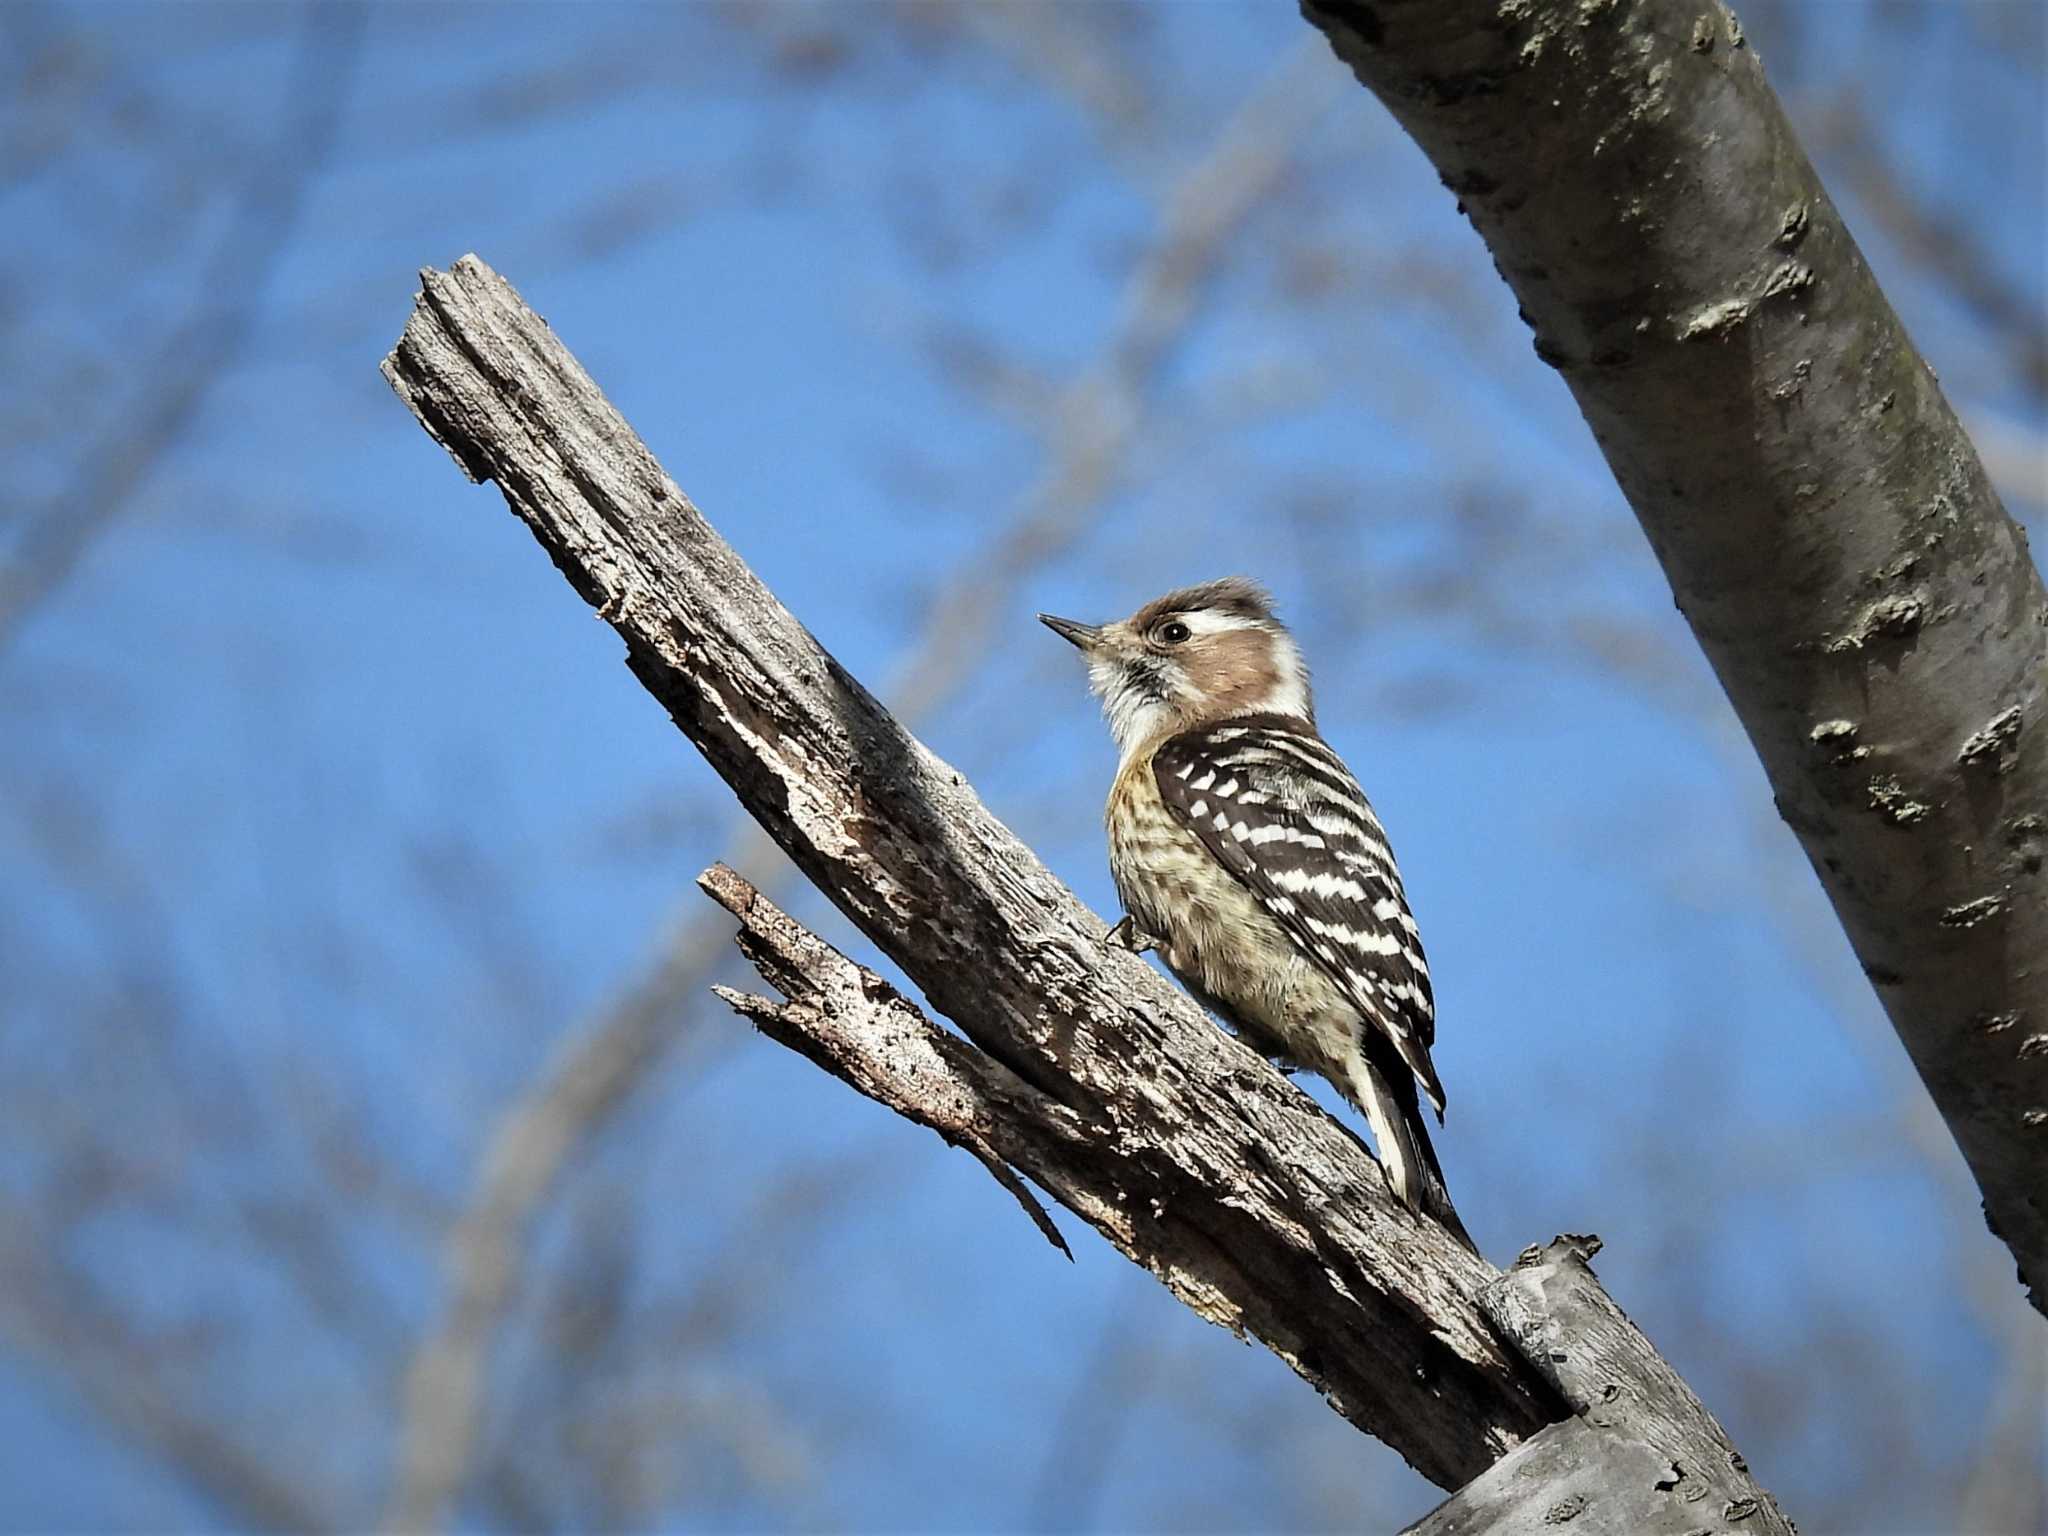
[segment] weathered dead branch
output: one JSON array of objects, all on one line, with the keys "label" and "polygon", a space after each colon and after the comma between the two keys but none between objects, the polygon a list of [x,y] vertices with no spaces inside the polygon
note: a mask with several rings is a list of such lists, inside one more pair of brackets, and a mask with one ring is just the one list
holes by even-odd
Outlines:
[{"label": "weathered dead branch", "polygon": [[1444,1234],[1398,1207],[1356,1138],[1137,959],[1103,941],[1107,929],[983,808],[963,779],[907,733],[779,606],[676,488],[541,320],[482,262],[466,257],[449,273],[432,272],[385,374],[421,421],[474,478],[495,480],[568,579],[626,639],[629,665],[798,865],[967,1035],[959,1040],[795,925],[727,871],[709,885],[742,920],[749,952],[790,1001],[728,997],[767,1029],[869,1094],[970,1148],[1042,1224],[1051,1226],[1017,1175],[1027,1173],[1210,1320],[1260,1339],[1347,1415],[1446,1487],[1466,1480],[1565,1410],[1552,1388],[1495,1336],[1476,1299],[1496,1273]]},{"label": "weathered dead branch", "polygon": [[1493,1272],[1433,1227],[1420,1226],[1394,1204],[1358,1140],[1137,959],[1101,941],[1106,929],[985,809],[960,777],[904,731],[778,604],[675,487],[565,349],[495,273],[466,257],[448,273],[424,272],[424,291],[385,372],[403,399],[473,478],[495,480],[569,580],[626,639],[629,664],[793,860],[994,1062],[1078,1118],[1118,1170],[1114,1236],[1204,1317],[1262,1339],[1338,1407],[1446,1485],[1462,1481],[1555,1413],[1549,1394],[1493,1337],[1471,1299]]},{"label": "weathered dead branch", "polygon": [[[936,593],[918,640],[895,668],[884,690],[899,718],[912,723],[949,703],[973,675],[973,658],[986,652],[1002,594],[1071,546],[1089,526],[1090,514],[1115,487],[1156,414],[1156,398],[1180,341],[1196,324],[1241,231],[1284,182],[1294,147],[1332,87],[1316,39],[1304,37],[1163,190],[1157,236],[1136,266],[1102,350],[1051,394],[1044,475],[1022,490],[990,549],[954,574]],[[692,1040],[701,1061],[705,1042],[687,1025],[714,960],[726,953],[726,932],[718,916],[695,903],[670,915],[655,959],[597,1015],[561,1044],[536,1079],[493,1125],[470,1200],[447,1236],[444,1266],[448,1294],[439,1321],[421,1340],[409,1364],[396,1472],[382,1524],[394,1531],[424,1531],[442,1525],[467,1476],[478,1434],[493,1343],[520,1289],[531,1230],[566,1165],[597,1136],[679,1043]],[[725,844],[724,860],[758,869],[773,847],[758,825],[742,817]],[[759,876],[772,889],[787,871],[784,865]]]}]

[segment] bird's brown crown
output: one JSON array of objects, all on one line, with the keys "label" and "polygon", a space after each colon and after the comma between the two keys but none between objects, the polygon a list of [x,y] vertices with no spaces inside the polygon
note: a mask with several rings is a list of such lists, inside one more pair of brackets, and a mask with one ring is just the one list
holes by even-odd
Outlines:
[{"label": "bird's brown crown", "polygon": [[1128,621],[1133,629],[1144,631],[1170,615],[1209,612],[1260,622],[1276,622],[1270,594],[1260,584],[1241,576],[1230,576],[1182,588],[1168,593],[1146,604]]}]

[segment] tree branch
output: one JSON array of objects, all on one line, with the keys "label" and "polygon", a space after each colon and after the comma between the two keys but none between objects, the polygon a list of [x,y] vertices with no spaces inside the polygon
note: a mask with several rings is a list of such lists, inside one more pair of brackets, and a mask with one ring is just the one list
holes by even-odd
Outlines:
[{"label": "tree branch", "polygon": [[[720,863],[699,877],[702,889],[741,921],[738,942],[751,964],[789,1000],[784,1003],[718,985],[711,990],[772,1039],[804,1056],[866,1096],[972,1153],[1017,1201],[1052,1245],[1071,1260],[1071,1250],[1046,1211],[1016,1175],[1018,1164],[1048,1170],[1058,1165],[1060,1148],[1078,1142],[1079,1126],[1072,1114],[928,1019],[883,978],[851,961],[795,922],[735,872]],[[1089,1197],[1083,1187],[1070,1181],[1059,1190],[1067,1204]],[[1018,1134],[1043,1133],[1043,1144],[1026,1150]]]},{"label": "tree branch", "polygon": [[1493,1271],[1434,1226],[1418,1223],[1395,1203],[1358,1140],[1138,959],[1102,941],[1105,929],[980,803],[958,775],[907,734],[775,601],[676,488],[559,342],[496,274],[469,256],[447,273],[423,272],[423,292],[385,374],[425,426],[476,479],[494,479],[569,580],[626,639],[629,665],[807,875],[999,1066],[1085,1127],[1115,1171],[1115,1221],[1152,1270],[1210,1320],[1260,1338],[1348,1417],[1378,1434],[1438,1482],[1459,1483],[1557,1412],[1550,1395],[1490,1334],[1470,1299]]},{"label": "tree branch", "polygon": [[744,922],[748,950],[791,1001],[725,996],[776,1035],[870,1095],[971,1148],[1038,1220],[1043,1215],[1015,1175],[1027,1173],[1210,1320],[1260,1339],[1342,1412],[1447,1487],[1473,1475],[1563,1411],[1553,1389],[1496,1337],[1474,1299],[1496,1274],[1441,1230],[1404,1212],[1356,1138],[1133,955],[1104,942],[1106,929],[982,806],[962,779],[907,733],[782,609],[688,502],[545,325],[481,262],[466,256],[450,273],[423,272],[423,292],[385,374],[427,428],[474,477],[494,479],[570,581],[623,636],[630,666],[798,865],[968,1036],[962,1042],[788,920],[727,871],[707,883]]},{"label": "tree branch", "polygon": [[1978,1181],[1993,1228],[2011,1248],[2035,1306],[2048,1312],[2048,913],[2041,871],[2048,845],[2048,605],[2039,574],[1932,374],[1909,340],[1808,163],[1737,22],[1717,1],[1645,0],[1303,0],[1303,12],[1427,153],[1483,237],[1535,334],[1535,348],[1571,389],[1661,562],[1870,978]]},{"label": "tree branch", "polygon": [[[1512,1270],[1488,1283],[1477,1296],[1481,1313],[1578,1415],[1549,1427],[1498,1461],[1413,1529],[1413,1536],[1504,1536],[1556,1526],[1561,1507],[1587,1536],[1684,1536],[1699,1530],[1702,1515],[1746,1525],[1752,1536],[1791,1536],[1791,1527],[1701,1402],[1605,1293],[1587,1264],[1600,1240],[1573,1236],[1527,1251]],[[721,865],[706,871],[699,884],[740,921],[739,946],[786,1002],[715,987],[718,994],[772,1037],[870,1098],[973,1153],[1064,1253],[1066,1245],[1017,1175],[1020,1169],[1095,1226],[1132,1259],[1151,1268],[1145,1245],[1129,1223],[1119,1167],[1085,1122],[922,1014],[881,977],[853,963],[779,911],[736,873]],[[1162,1276],[1190,1306],[1201,1300]]]},{"label": "tree branch", "polygon": [[[1528,1508],[1488,1511],[1493,1523],[1481,1523],[1464,1490],[1415,1529],[1415,1536],[1506,1536],[1515,1531],[1541,1532],[1569,1521],[1581,1536],[1687,1536],[1719,1521],[1756,1535],[1791,1536],[1791,1528],[1712,1415],[1601,1288],[1587,1262],[1602,1246],[1596,1237],[1565,1236],[1526,1251],[1514,1267],[1483,1290],[1478,1303],[1495,1327],[1565,1399],[1578,1417],[1546,1431],[1522,1450],[1532,1454],[1513,1473],[1512,1484],[1537,1494]],[[1566,1461],[1541,1472],[1534,1463],[1545,1440],[1572,1447]],[[1509,1468],[1503,1461],[1483,1481],[1496,1484]]]},{"label": "tree branch", "polygon": [[[1112,490],[1145,430],[1180,336],[1200,317],[1202,300],[1226,265],[1233,238],[1284,182],[1293,148],[1326,91],[1319,45],[1307,37],[1276,66],[1166,189],[1159,229],[1124,291],[1116,323],[1096,356],[1057,390],[1043,476],[1022,491],[999,537],[935,595],[917,642],[895,669],[885,690],[900,718],[911,722],[948,704],[972,675],[971,659],[984,651],[1005,594],[1086,532],[1089,512]],[[408,1367],[397,1468],[383,1523],[391,1531],[420,1531],[439,1525],[464,1482],[480,1423],[492,1342],[517,1293],[528,1234],[549,1191],[578,1149],[589,1144],[678,1040],[688,1037],[680,1011],[724,949],[726,935],[711,913],[695,922],[676,912],[653,965],[556,1051],[543,1073],[494,1126],[471,1199],[448,1237],[444,1315],[421,1340]],[[752,868],[773,852],[762,829],[744,818],[726,844],[723,860]]]}]

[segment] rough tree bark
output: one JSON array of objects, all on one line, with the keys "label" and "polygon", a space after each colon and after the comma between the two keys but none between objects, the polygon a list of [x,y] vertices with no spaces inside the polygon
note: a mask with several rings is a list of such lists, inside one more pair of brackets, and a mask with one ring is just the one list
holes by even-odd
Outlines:
[{"label": "rough tree bark", "polygon": [[1745,1460],[1698,1399],[1601,1288],[1587,1263],[1601,1245],[1596,1237],[1566,1236],[1526,1251],[1515,1266],[1486,1288],[1478,1300],[1489,1320],[1569,1403],[1576,1417],[1545,1431],[1448,1500],[1412,1530],[1412,1536],[1549,1536],[1559,1525],[1648,1536],[1696,1536],[1757,1521],[1748,1530],[1779,1530],[1781,1518],[1752,1482]]},{"label": "rough tree bark", "polygon": [[1536,352],[1570,387],[1642,525],[1865,969],[1980,1185],[1990,1225],[2012,1250],[2034,1306],[2048,1312],[2048,916],[2041,870],[2048,846],[2048,602],[2021,529],[2009,519],[1927,364],[1919,357],[1810,166],[1734,16],[1714,0],[1302,0],[1304,14],[1417,141],[1482,236],[1534,333]]},{"label": "rough tree bark", "polygon": [[[1498,1274],[1439,1230],[1400,1209],[1358,1139],[1140,961],[1104,940],[1106,929],[992,816],[957,774],[906,733],[782,608],[688,502],[551,332],[487,266],[466,257],[450,273],[432,273],[384,373],[423,424],[475,480],[493,479],[572,584],[626,640],[629,665],[797,864],[967,1035],[962,1041],[792,923],[727,871],[707,877],[710,889],[742,919],[747,950],[790,1002],[732,997],[767,1030],[868,1094],[971,1149],[1049,1233],[1052,1227],[1016,1173],[1027,1173],[1209,1320],[1259,1338],[1351,1420],[1381,1437],[1441,1486],[1460,1484],[1574,1409],[1553,1370],[1556,1341],[1541,1325],[1496,1333],[1479,1301]],[[1674,1374],[1645,1346],[1603,1357],[1622,1415],[1671,1399]],[[1788,1530],[1767,1497],[1745,1483],[1762,1531]],[[1594,1510],[1579,1530],[1622,1532],[1642,1526]]]}]

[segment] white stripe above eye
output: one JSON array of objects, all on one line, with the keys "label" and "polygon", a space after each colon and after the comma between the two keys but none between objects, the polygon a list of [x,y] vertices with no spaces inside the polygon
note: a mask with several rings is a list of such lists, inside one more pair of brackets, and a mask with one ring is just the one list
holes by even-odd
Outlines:
[{"label": "white stripe above eye", "polygon": [[1238,630],[1270,627],[1257,620],[1234,613],[1206,609],[1173,615],[1195,635],[1205,635]]}]

